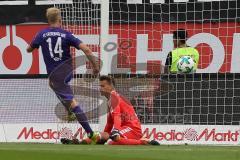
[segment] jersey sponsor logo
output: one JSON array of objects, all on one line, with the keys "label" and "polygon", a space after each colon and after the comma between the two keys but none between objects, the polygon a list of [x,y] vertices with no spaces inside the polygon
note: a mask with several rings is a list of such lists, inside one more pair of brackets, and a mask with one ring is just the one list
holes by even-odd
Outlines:
[{"label": "jersey sponsor logo", "polygon": [[129,127],[128,127],[124,129],[120,131],[119,131],[121,135],[125,135],[124,134],[129,132],[133,130]]}]

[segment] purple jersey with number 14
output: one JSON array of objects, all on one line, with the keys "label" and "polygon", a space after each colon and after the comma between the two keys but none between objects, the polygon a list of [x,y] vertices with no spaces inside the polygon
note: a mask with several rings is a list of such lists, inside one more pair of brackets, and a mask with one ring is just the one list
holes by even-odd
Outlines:
[{"label": "purple jersey with number 14", "polygon": [[61,101],[72,100],[73,98],[73,93],[71,88],[68,83],[71,80],[72,76],[73,67],[72,64],[72,60],[70,52],[70,46],[72,46],[78,49],[79,49],[79,44],[82,43],[79,39],[73,36],[73,34],[60,28],[56,28],[50,27],[39,32],[31,43],[30,46],[33,48],[39,48],[41,45],[42,51],[42,52],[48,75],[49,75],[50,85],[53,90]]},{"label": "purple jersey with number 14", "polygon": [[70,46],[72,46],[78,49],[79,49],[79,44],[82,43],[79,39],[75,37],[72,33],[64,30],[60,28],[50,27],[45,29],[44,29],[38,33],[30,45],[33,48],[39,48],[41,45],[44,61],[46,65],[47,73],[49,74],[60,65],[64,62],[70,59],[71,59],[70,48]]}]

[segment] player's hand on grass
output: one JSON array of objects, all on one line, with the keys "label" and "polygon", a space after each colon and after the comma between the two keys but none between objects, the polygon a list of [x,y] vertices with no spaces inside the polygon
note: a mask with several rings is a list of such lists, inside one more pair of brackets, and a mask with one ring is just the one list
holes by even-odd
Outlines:
[{"label": "player's hand on grass", "polygon": [[113,140],[114,141],[118,141],[120,138],[120,133],[118,129],[113,129],[111,133],[109,138]]}]

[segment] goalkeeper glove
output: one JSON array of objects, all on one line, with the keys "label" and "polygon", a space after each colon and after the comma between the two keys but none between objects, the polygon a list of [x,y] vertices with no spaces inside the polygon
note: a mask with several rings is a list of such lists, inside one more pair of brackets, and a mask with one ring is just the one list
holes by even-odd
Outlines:
[{"label": "goalkeeper glove", "polygon": [[108,137],[114,141],[118,141],[120,138],[120,133],[118,129],[113,129],[110,134],[110,137]]}]

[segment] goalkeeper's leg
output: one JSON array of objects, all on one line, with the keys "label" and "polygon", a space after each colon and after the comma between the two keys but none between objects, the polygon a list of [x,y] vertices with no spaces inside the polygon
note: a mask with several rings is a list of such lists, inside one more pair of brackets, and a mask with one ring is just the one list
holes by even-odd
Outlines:
[{"label": "goalkeeper's leg", "polygon": [[145,141],[141,141],[140,139],[141,137],[130,131],[123,134],[122,135],[120,130],[119,134],[120,133],[118,137],[112,138],[112,140],[108,141],[107,144],[112,145],[144,145],[145,143]]},{"label": "goalkeeper's leg", "polygon": [[135,139],[129,139],[121,137],[120,138],[120,139],[116,141],[111,141],[113,140],[108,141],[107,144],[112,145],[160,145],[157,141],[153,140],[143,139],[137,139],[139,140]]},{"label": "goalkeeper's leg", "polygon": [[143,145],[146,144],[141,141],[142,140],[130,139],[126,139],[121,137],[118,141],[109,141],[108,144],[111,145]]},{"label": "goalkeeper's leg", "polygon": [[[119,136],[117,137],[112,138],[113,140],[108,141],[107,144],[112,145],[159,145],[159,143],[158,142],[153,140],[149,140],[145,138],[142,138],[142,133],[135,131],[131,129],[127,129],[127,130],[125,129],[130,127],[125,126],[127,127],[123,127],[119,132]],[[112,137],[110,134],[110,138]]]}]

